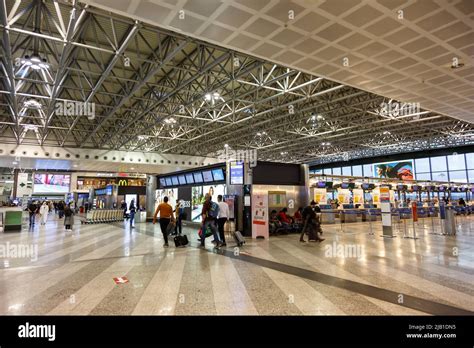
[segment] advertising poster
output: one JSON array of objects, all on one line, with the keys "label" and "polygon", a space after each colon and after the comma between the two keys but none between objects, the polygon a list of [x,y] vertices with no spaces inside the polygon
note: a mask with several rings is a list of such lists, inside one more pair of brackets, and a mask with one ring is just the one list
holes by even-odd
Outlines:
[{"label": "advertising poster", "polygon": [[363,190],[359,189],[354,189],[353,192],[353,200],[354,204],[363,204],[364,200],[364,194]]},{"label": "advertising poster", "polygon": [[268,200],[269,196],[262,194],[252,195],[252,237],[255,238],[259,236],[263,236],[264,238],[268,238]]},{"label": "advertising poster", "polygon": [[326,204],[327,202],[327,193],[326,189],[320,189],[316,188],[314,191],[314,201],[320,204]]},{"label": "advertising poster", "polygon": [[34,174],[34,193],[68,193],[70,184],[70,175],[50,174]]},{"label": "advertising poster", "polygon": [[219,184],[217,185],[196,186],[192,187],[192,195],[191,210],[192,208],[191,217],[192,221],[197,221],[198,223],[201,219],[201,214],[204,201],[206,193],[209,193],[212,197],[212,201],[217,202],[218,195],[224,196],[226,192],[226,186],[223,184]]},{"label": "advertising poster", "polygon": [[373,165],[373,169],[374,177],[381,178],[386,178],[404,180],[414,180],[413,160],[406,160],[402,161],[387,162],[374,164]]},{"label": "advertising poster", "polygon": [[337,198],[340,204],[349,204],[350,202],[350,200],[351,194],[349,189],[340,189],[339,187],[338,191],[338,195]]},{"label": "advertising poster", "polygon": [[225,196],[224,198],[225,204],[226,202],[229,207],[229,217],[230,219],[234,219],[235,218],[234,214],[235,210],[235,196],[231,195],[229,196]]},{"label": "advertising poster", "polygon": [[383,186],[379,188],[380,194],[380,202],[390,202],[390,189],[387,187],[383,187]]},{"label": "advertising poster", "polygon": [[155,211],[159,204],[163,202],[164,197],[167,196],[168,198],[168,202],[173,208],[177,205],[176,204],[178,197],[178,191],[177,187],[172,189],[160,189],[155,191]]},{"label": "advertising poster", "polygon": [[230,184],[233,185],[243,185],[244,181],[244,166],[243,162],[231,162],[230,165]]}]

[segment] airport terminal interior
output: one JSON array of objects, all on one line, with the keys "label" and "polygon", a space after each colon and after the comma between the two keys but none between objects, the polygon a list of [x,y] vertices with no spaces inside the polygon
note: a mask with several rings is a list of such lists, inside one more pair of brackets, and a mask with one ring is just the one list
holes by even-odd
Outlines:
[{"label": "airport terminal interior", "polygon": [[0,315],[278,315],[385,316],[473,315],[474,303],[474,0],[0,0]]}]

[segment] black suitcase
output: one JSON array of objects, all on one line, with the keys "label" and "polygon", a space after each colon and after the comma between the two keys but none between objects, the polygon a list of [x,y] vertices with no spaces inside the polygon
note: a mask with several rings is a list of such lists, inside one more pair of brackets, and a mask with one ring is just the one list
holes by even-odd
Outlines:
[{"label": "black suitcase", "polygon": [[175,237],[174,238],[175,247],[183,247],[187,245],[188,243],[188,239],[186,235],[179,235]]},{"label": "black suitcase", "polygon": [[245,242],[245,240],[240,231],[235,231],[233,234],[235,240],[238,246],[242,246]]}]

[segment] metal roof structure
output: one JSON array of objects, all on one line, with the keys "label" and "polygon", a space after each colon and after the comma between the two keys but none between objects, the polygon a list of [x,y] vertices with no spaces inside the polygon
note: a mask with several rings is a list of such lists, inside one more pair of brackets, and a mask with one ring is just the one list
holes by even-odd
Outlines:
[{"label": "metal roof structure", "polygon": [[388,98],[211,44],[206,42],[99,9],[76,1],[2,0],[0,10],[1,51],[0,82],[0,142],[5,143],[194,155],[211,157],[226,147],[238,150],[255,149],[260,160],[300,163],[320,163],[386,154],[474,144],[474,126],[470,123]]}]

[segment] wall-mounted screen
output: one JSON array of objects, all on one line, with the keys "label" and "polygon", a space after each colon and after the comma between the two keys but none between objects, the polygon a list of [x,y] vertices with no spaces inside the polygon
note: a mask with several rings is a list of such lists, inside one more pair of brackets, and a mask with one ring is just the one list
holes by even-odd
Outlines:
[{"label": "wall-mounted screen", "polygon": [[452,192],[459,192],[459,191],[458,187],[451,187],[448,189]]},{"label": "wall-mounted screen", "polygon": [[230,165],[230,184],[233,185],[243,185],[244,181],[244,167],[243,162],[231,162]]},{"label": "wall-mounted screen", "polygon": [[200,172],[195,172],[197,173],[193,173],[194,181],[196,183],[202,183],[203,181],[202,173]]},{"label": "wall-mounted screen", "polygon": [[403,191],[407,189],[407,185],[399,184],[398,185],[397,183],[396,188],[398,191]]},{"label": "wall-mounted screen", "polygon": [[326,182],[322,181],[318,181],[320,182],[317,182],[316,187],[319,188],[326,188]]},{"label": "wall-mounted screen", "polygon": [[414,180],[413,160],[405,160],[403,161],[399,161],[379,163],[373,164],[373,172],[375,177],[382,178],[386,178],[404,180]]},{"label": "wall-mounted screen", "polygon": [[212,172],[210,170],[208,171],[204,171],[202,172],[203,176],[204,182],[212,182],[213,180]]},{"label": "wall-mounted screen", "polygon": [[54,174],[34,174],[34,193],[68,193],[70,186],[70,175]]},{"label": "wall-mounted screen", "polygon": [[173,176],[172,178],[171,176],[172,183],[174,186],[178,186],[179,185],[179,181],[177,176]]},{"label": "wall-mounted screen", "polygon": [[187,173],[189,174],[185,174],[185,176],[187,184],[194,184],[194,180],[193,175],[192,173]]},{"label": "wall-mounted screen", "polygon": [[166,183],[166,182],[165,178],[161,178],[159,179],[160,181],[160,186],[163,187],[167,186]]},{"label": "wall-mounted screen", "polygon": [[167,177],[169,178],[165,178],[166,184],[166,186],[172,186],[173,184],[171,178]]},{"label": "wall-mounted screen", "polygon": [[438,187],[438,191],[442,192],[446,191],[447,187],[442,185]]},{"label": "wall-mounted screen", "polygon": [[361,186],[362,189],[367,190],[371,190],[375,188],[375,185],[371,183],[362,183]]},{"label": "wall-mounted screen", "polygon": [[213,169],[212,172],[213,177],[214,181],[224,181],[225,179],[223,169],[219,168],[220,169]]},{"label": "wall-mounted screen", "polygon": [[436,187],[431,185],[429,186],[425,186],[425,190],[430,192],[435,191]]},{"label": "wall-mounted screen", "polygon": [[341,189],[354,189],[355,187],[355,183],[343,183],[345,182],[341,183]]},{"label": "wall-mounted screen", "polygon": [[186,179],[184,175],[180,175],[179,177],[178,175],[179,184],[182,185],[186,185]]},{"label": "wall-mounted screen", "polygon": [[421,186],[417,185],[412,185],[412,191],[421,191]]}]

